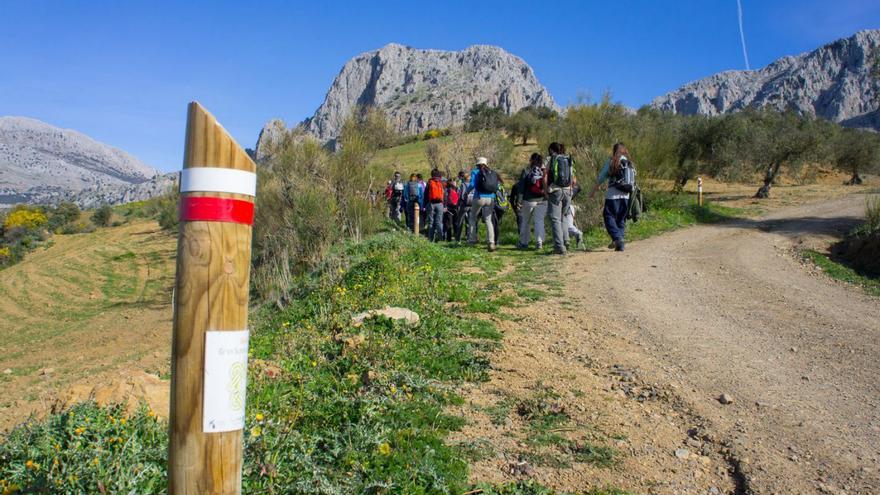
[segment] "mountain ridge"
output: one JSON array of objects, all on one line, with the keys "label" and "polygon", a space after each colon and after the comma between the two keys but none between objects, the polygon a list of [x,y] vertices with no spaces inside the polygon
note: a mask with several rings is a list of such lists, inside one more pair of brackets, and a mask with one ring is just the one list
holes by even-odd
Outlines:
[{"label": "mountain ridge", "polygon": [[[474,104],[483,103],[503,108],[509,114],[527,106],[545,106],[556,110],[560,109],[547,89],[538,81],[532,68],[521,58],[493,45],[473,45],[459,51],[414,48],[396,43],[390,43],[378,49],[364,52],[348,60],[334,79],[323,101],[313,115],[294,127],[323,142],[331,142],[337,138],[344,122],[357,107],[372,106],[383,109],[396,130],[404,134],[416,134],[431,129],[449,127],[463,123],[467,112]],[[263,159],[285,125],[275,118],[266,124],[258,139],[255,154],[258,159]]]},{"label": "mountain ridge", "polygon": [[862,30],[846,38],[838,39],[805,53],[783,56],[761,69],[723,71],[685,84],[675,90],[655,98],[650,105],[660,110],[689,115],[717,115],[737,111],[749,107],[766,107],[782,110],[792,109],[804,115],[821,117],[847,126],[880,130],[880,30]]},{"label": "mountain ridge", "polygon": [[0,118],[0,205],[8,205],[20,202],[35,203],[50,203],[69,198],[73,194],[89,188],[109,188],[145,182],[161,173],[123,150],[100,142],[76,130],[60,128],[30,117],[4,116]]}]

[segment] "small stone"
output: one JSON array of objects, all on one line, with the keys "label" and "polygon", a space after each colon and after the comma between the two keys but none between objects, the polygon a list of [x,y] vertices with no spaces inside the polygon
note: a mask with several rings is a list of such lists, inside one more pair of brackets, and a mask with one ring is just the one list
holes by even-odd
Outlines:
[{"label": "small stone", "polygon": [[722,404],[726,404],[724,405],[730,404],[734,402],[734,398],[730,395],[725,393],[718,398],[718,401]]},{"label": "small stone", "polygon": [[711,495],[720,495],[721,492],[720,491],[717,487],[713,486],[711,486],[708,491],[708,494]]},{"label": "small stone", "polygon": [[686,459],[690,456],[690,451],[687,449],[682,448],[680,449],[676,449],[675,452],[675,456],[680,459]]},{"label": "small stone", "polygon": [[12,374],[13,370],[10,368],[5,368],[7,369],[3,370],[3,374],[7,375]]},{"label": "small stone", "polygon": [[50,375],[51,374],[55,372],[54,368],[43,368],[39,370],[39,375],[42,376]]},{"label": "small stone", "polygon": [[791,347],[790,350],[790,352],[796,353],[799,350],[795,347]]},{"label": "small stone", "polygon": [[404,308],[386,306],[385,308],[363,312],[352,317],[352,326],[356,327],[360,327],[366,319],[373,317],[380,316],[389,318],[393,320],[400,321],[410,326],[414,326],[418,325],[420,318],[418,314],[408,309]]}]

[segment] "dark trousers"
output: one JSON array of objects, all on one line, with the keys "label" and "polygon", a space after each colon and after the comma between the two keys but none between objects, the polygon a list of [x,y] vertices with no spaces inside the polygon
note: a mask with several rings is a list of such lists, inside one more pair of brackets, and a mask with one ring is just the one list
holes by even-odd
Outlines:
[{"label": "dark trousers", "polygon": [[443,221],[445,237],[445,241],[451,241],[454,239],[460,238],[461,224],[456,222],[458,215],[458,206],[449,206],[443,216]]},{"label": "dark trousers", "polygon": [[461,203],[457,208],[454,219],[454,240],[457,242],[461,241],[463,227],[466,223],[466,218],[469,214],[470,208],[465,203]]},{"label": "dark trousers", "polygon": [[615,241],[623,241],[625,233],[625,225],[628,207],[628,199],[606,199],[604,203],[603,216],[606,229],[610,237]]},{"label": "dark trousers", "polygon": [[504,217],[505,210],[498,208],[494,208],[493,215],[493,226],[495,242],[496,246],[500,244],[500,235],[499,237],[500,229],[500,225],[503,215]]}]

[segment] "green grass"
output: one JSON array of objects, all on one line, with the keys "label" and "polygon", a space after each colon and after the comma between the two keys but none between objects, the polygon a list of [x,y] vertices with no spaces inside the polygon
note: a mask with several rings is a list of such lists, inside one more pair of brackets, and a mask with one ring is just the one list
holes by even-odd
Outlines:
[{"label": "green grass", "polygon": [[802,257],[811,262],[816,266],[822,269],[823,272],[830,277],[862,288],[868,294],[876,297],[880,297],[880,279],[872,278],[861,275],[852,269],[831,259],[825,254],[812,250],[806,250],[801,252]]},{"label": "green grass", "polygon": [[[670,231],[697,224],[708,223],[716,223],[744,216],[746,212],[742,209],[723,206],[710,202],[705,202],[703,206],[698,206],[690,195],[653,191],[647,191],[646,196],[649,208],[637,223],[627,222],[626,240],[631,241],[644,239]],[[610,240],[603,226],[597,225],[584,230],[584,240],[588,249],[595,249],[607,246]]]}]

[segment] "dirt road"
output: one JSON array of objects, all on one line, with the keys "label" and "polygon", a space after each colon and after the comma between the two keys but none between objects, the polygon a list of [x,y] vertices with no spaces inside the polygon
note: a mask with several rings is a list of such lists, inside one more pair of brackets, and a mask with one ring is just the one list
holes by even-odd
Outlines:
[{"label": "dirt road", "polygon": [[[561,274],[567,306],[558,298],[548,303],[558,308],[548,317],[544,306],[517,309],[515,323],[500,321],[507,335],[490,382],[467,394],[471,404],[491,403],[496,394],[518,394],[535,383],[554,384],[577,424],[601,431],[615,431],[619,450],[630,453],[617,469],[601,470],[577,464],[570,468],[536,468],[533,475],[543,482],[568,490],[611,484],[642,493],[880,493],[880,318],[880,301],[804,267],[791,250],[798,244],[818,245],[856,225],[863,214],[865,196],[859,195],[815,204],[781,209],[764,219],[690,228],[628,245],[626,253],[598,252],[570,255]],[[475,478],[490,480],[510,479],[506,465],[515,454],[517,438],[527,438],[528,431],[516,425],[493,426],[477,413],[467,433],[501,445],[499,456],[476,463]],[[733,400],[729,405],[718,400],[723,393]]]}]

